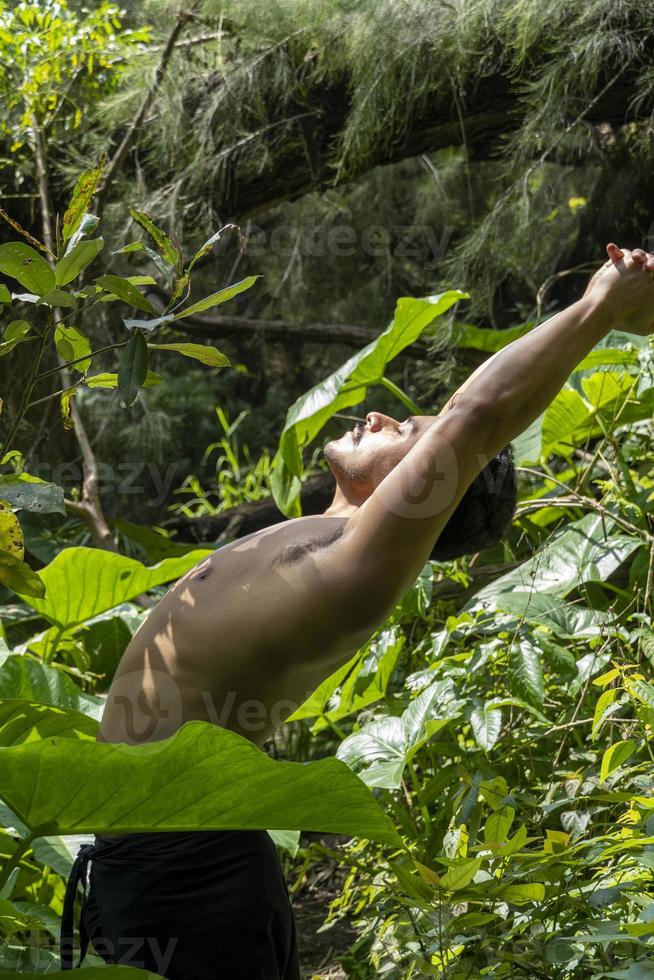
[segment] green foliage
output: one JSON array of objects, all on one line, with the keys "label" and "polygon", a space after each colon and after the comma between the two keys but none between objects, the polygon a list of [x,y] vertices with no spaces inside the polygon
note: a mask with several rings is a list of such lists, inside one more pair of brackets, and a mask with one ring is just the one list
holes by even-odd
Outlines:
[{"label": "green foliage", "polygon": [[[241,736],[206,722],[191,721],[182,726],[170,739],[138,746],[97,742],[90,738],[56,737],[0,748],[3,798],[37,837],[43,834],[89,832],[137,832],[144,829],[179,830],[195,828],[218,829],[222,827],[310,829],[368,836],[394,846],[400,844],[395,831],[370,794],[342,763],[330,758],[308,765],[275,761]],[[133,787],[139,784],[141,802],[135,806]],[[93,777],[101,766],[103,780]]]},{"label": "green foliage", "polygon": [[[140,292],[138,285],[155,283],[149,276],[125,277],[109,273],[97,276],[89,287],[76,282],[98,256],[103,246],[103,238],[85,239],[97,229],[98,220],[87,211],[103,177],[103,162],[80,177],[64,217],[61,234],[51,261],[23,241],[0,244],[0,272],[29,290],[28,294],[12,293],[5,287],[5,305],[11,318],[14,304],[32,304],[35,308],[30,321],[12,319],[5,329],[0,355],[9,355],[22,342],[34,341],[36,349],[22,399],[8,426],[0,452],[0,459],[7,463],[23,417],[36,405],[59,395],[63,427],[72,427],[71,402],[80,387],[117,387],[123,407],[130,409],[142,389],[162,380],[149,369],[149,351],[161,349],[177,353],[215,368],[229,366],[229,359],[216,348],[191,343],[147,344],[146,339],[158,328],[174,320],[224,302],[250,288],[258,277],[252,276],[187,306],[191,288],[190,269],[198,254],[185,269],[182,254],[144,212],[131,211],[133,218],[152,237],[163,260],[172,264],[179,281],[184,280],[184,295],[173,294],[177,301],[173,312],[147,320],[124,319],[130,338],[93,350],[87,336],[75,325],[65,321],[76,313],[79,300],[85,301],[86,311],[98,303],[120,303],[153,315],[157,312],[150,300]],[[25,472],[16,477],[0,476],[0,483],[8,489],[5,498],[16,509],[63,509],[63,495],[55,488],[38,482]],[[43,595],[43,585],[20,556],[0,547],[0,583],[22,595],[36,597]],[[38,383],[55,375],[58,369],[39,371],[41,362],[54,351],[59,358],[59,372],[73,367],[76,376],[72,381],[62,372],[65,388],[38,399],[32,397]],[[89,373],[102,353],[120,349],[118,372]],[[31,242],[40,245],[12,219],[12,226]],[[74,313],[62,316],[61,307],[71,307]],[[44,244],[41,250],[50,253]]]},{"label": "green foliage", "polygon": [[[71,628],[158,585],[180,577],[212,551],[199,549],[175,558],[167,558],[150,568],[133,559],[91,548],[67,548],[60,552],[53,561],[37,574],[46,589],[45,599],[29,598],[29,602],[39,614],[61,629]],[[82,590],[74,588],[77,581],[83,581],[86,587]]]},{"label": "green foliage", "polygon": [[[371,970],[393,979],[420,974],[458,980],[473,976],[511,977],[527,968],[545,977],[576,978],[610,975],[645,975],[652,955],[653,779],[654,687],[652,683],[651,527],[646,502],[652,497],[651,419],[621,427],[607,417],[585,456],[548,454],[523,487],[516,528],[523,533],[511,571],[495,570],[492,581],[455,606],[437,597],[457,582],[456,568],[434,564],[431,588],[416,584],[413,602],[402,601],[387,624],[411,639],[382,696],[360,711],[353,692],[339,702],[338,754],[376,790],[401,829],[413,860],[395,858],[370,844],[352,843],[343,855],[351,876],[331,912],[356,914],[362,932],[357,957],[368,956]],[[649,356],[643,349],[635,371],[632,357],[611,356],[611,372],[648,398]],[[295,716],[329,716],[329,693],[345,691],[340,671]],[[575,390],[595,374],[601,349],[571,377],[566,390]],[[611,480],[598,480],[597,461],[611,470]],[[582,424],[601,414],[589,403]],[[613,337],[611,351],[628,351]],[[357,975],[353,953],[345,963]]]}]

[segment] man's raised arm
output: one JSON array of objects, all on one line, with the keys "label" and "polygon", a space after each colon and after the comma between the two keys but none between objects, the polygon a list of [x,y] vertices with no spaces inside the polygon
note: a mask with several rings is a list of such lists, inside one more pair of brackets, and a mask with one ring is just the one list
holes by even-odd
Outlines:
[{"label": "man's raised arm", "polygon": [[431,552],[438,536],[474,478],[501,449],[534,421],[555,397],[574,368],[613,327],[644,335],[654,331],[654,279],[651,260],[609,246],[610,261],[597,273],[583,298],[500,351],[481,367],[457,394],[452,407],[437,419],[352,516],[337,550],[345,577],[357,582],[367,595],[365,614],[374,619],[382,617],[411,585]]}]

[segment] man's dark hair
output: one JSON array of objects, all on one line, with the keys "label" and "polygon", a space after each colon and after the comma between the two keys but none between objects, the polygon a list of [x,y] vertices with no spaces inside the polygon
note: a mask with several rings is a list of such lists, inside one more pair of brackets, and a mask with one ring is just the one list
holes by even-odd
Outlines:
[{"label": "man's dark hair", "polygon": [[477,476],[467,490],[439,536],[429,558],[438,561],[448,561],[466,554],[474,554],[498,542],[513,519],[517,497],[517,484],[513,456],[513,448],[510,443],[500,451]]}]

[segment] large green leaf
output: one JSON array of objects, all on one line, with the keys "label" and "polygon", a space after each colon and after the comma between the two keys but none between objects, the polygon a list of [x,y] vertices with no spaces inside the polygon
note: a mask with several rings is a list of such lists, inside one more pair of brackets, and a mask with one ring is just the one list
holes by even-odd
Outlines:
[{"label": "large green leaf", "polygon": [[62,669],[45,665],[29,656],[14,655],[7,656],[0,668],[0,698],[5,699],[36,702],[85,715],[97,721],[101,718],[104,707],[104,699],[84,692]]},{"label": "large green leaf", "polygon": [[466,604],[465,609],[484,607],[487,611],[502,609],[505,596],[511,602],[510,593],[550,594],[563,597],[581,583],[591,581],[605,581],[641,544],[640,539],[616,532],[614,524],[608,516],[590,514],[565,527],[561,532],[554,534],[532,558],[482,589]]},{"label": "large green leaf", "polygon": [[8,746],[31,740],[56,736],[95,739],[98,728],[98,722],[89,716],[77,711],[23,699],[0,699],[0,746]]},{"label": "large green leaf", "polygon": [[153,587],[180,577],[201,560],[213,552],[209,549],[199,549],[182,556],[165,559],[150,568],[133,559],[99,549],[76,547],[62,550],[50,564],[37,573],[46,587],[46,596],[42,600],[31,598],[26,599],[41,615],[62,628],[73,626],[131,599]]},{"label": "large green leaf", "polygon": [[23,473],[19,475],[15,474],[0,476],[0,499],[8,501],[16,508],[36,513],[60,513],[65,514],[64,494],[63,489],[55,484],[45,482],[28,474]]},{"label": "large green leaf", "polygon": [[304,830],[340,833],[368,838],[398,846],[401,842],[392,824],[360,780],[345,765],[332,757],[308,764],[276,761],[242,736],[203,721],[189,721],[166,740],[138,745],[115,744],[55,737],[0,749],[0,796],[30,828],[46,835],[74,833],[130,833],[149,830],[174,831],[226,828]]},{"label": "large green leaf", "polygon": [[418,338],[426,327],[468,294],[456,290],[452,290],[441,294],[416,299],[405,297],[399,299],[392,322],[377,338],[350,358],[326,379],[315,386],[297,400],[288,411],[280,439],[273,483],[273,493],[278,507],[289,516],[296,513],[302,473],[302,450],[312,441],[335,412],[360,403],[365,397],[369,386],[379,383],[383,377],[387,364]]},{"label": "large green leaf", "polygon": [[407,735],[408,751],[408,759],[412,757],[422,745],[426,743],[431,736],[455,718],[459,717],[464,703],[459,697],[457,690],[452,679],[448,677],[433,682],[412,700],[401,718]]},{"label": "large green leaf", "polygon": [[577,602],[566,602],[553,595],[542,593],[532,593],[503,591],[501,602],[502,611],[512,613],[528,622],[544,625],[560,637],[568,639],[598,636],[602,632],[615,620],[614,615],[607,611],[596,610]]},{"label": "large green leaf", "polygon": [[502,349],[510,343],[529,332],[536,325],[533,321],[510,328],[500,329],[488,329],[465,323],[457,323],[452,326],[451,342],[457,347],[473,349],[489,353],[495,353]]},{"label": "large green leaf", "polygon": [[502,722],[502,711],[491,703],[486,704],[477,706],[471,710],[469,719],[475,740],[478,746],[486,752],[493,748],[500,735]]},{"label": "large green leaf", "polygon": [[589,438],[601,435],[603,431],[601,420],[611,428],[615,419],[624,424],[650,418],[654,409],[654,389],[644,389],[637,398],[634,376],[627,371],[597,371],[589,375],[583,368],[607,363],[632,364],[633,352],[596,349],[586,359],[538,420],[516,440],[518,461],[522,463],[543,461],[554,451],[566,456]]},{"label": "large green leaf", "polygon": [[11,242],[0,245],[0,272],[15,279],[31,292],[41,296],[51,291],[55,286],[55,274],[49,264],[37,251],[26,244],[18,242]]}]

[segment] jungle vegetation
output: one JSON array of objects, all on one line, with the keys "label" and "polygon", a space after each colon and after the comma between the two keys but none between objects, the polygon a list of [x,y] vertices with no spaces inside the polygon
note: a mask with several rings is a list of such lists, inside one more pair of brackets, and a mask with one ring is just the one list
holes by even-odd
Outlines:
[{"label": "jungle vegetation", "polygon": [[[277,519],[321,509],[330,497],[322,441],[344,430],[339,415],[379,408],[395,415],[436,411],[473,367],[579,295],[610,239],[629,247],[652,245],[654,37],[649,7],[631,0],[274,0],[100,1],[3,0],[0,14],[0,975],[54,973],[65,881],[78,835],[106,831],[234,826],[268,828],[284,850],[288,879],[297,893],[316,869],[335,867],[341,883],[328,915],[351,923],[357,938],[327,977],[551,978],[649,980],[654,976],[654,795],[653,464],[654,352],[649,340],[615,331],[582,362],[547,411],[515,443],[521,495],[515,520],[503,543],[469,558],[429,564],[377,634],[288,720],[263,753],[232,733],[198,721],[184,726],[156,755],[94,741],[107,687],[130,637],[168,585],[215,547]],[[168,810],[128,788],[146,777],[175,789]],[[90,954],[84,975],[130,975]],[[174,822],[189,755],[203,759],[183,788],[184,819]]]}]

